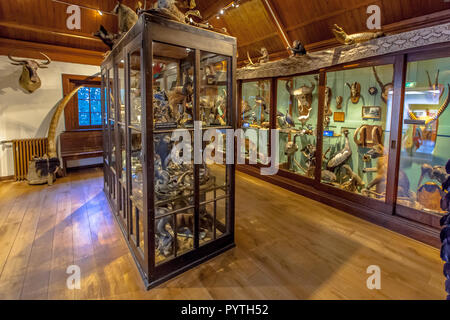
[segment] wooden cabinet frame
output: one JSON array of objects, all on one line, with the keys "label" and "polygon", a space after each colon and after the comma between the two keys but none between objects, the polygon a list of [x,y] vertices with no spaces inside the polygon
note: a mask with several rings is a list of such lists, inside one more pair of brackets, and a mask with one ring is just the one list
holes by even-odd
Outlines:
[{"label": "wooden cabinet frame", "polygon": [[[105,194],[132,253],[147,288],[153,287],[233,247],[234,243],[234,219],[235,165],[227,165],[227,177],[229,184],[227,215],[227,232],[221,237],[200,246],[199,241],[200,224],[199,219],[199,173],[200,165],[194,165],[194,203],[193,250],[159,264],[155,260],[155,218],[154,177],[154,135],[160,133],[161,130],[154,129],[153,108],[153,43],[157,42],[180,47],[192,48],[195,52],[194,75],[195,90],[194,119],[199,119],[200,83],[200,55],[202,51],[215,53],[229,58],[227,85],[228,85],[228,108],[227,113],[230,125],[221,129],[235,129],[236,117],[236,86],[235,75],[237,63],[236,59],[237,47],[235,38],[146,14],[142,14],[136,24],[115,46],[102,65],[105,82],[104,87],[115,86],[113,101],[119,101],[118,74],[117,64],[123,60],[125,71],[125,122],[119,122],[120,106],[115,105],[114,135],[109,121],[104,127],[106,137],[110,138],[110,142],[115,141],[116,166],[111,166],[112,144],[110,143],[105,156],[105,163],[110,163],[105,170]],[[141,210],[144,236],[144,246],[140,248],[139,241],[133,239],[133,224],[138,223],[132,219],[133,202],[131,191],[131,129],[140,131],[142,136],[142,150],[144,183],[142,191],[143,197]],[[141,129],[130,124],[130,54],[140,49],[141,87],[142,110],[141,117]],[[120,147],[119,125],[125,128],[126,167],[127,179],[125,186],[121,186],[119,178],[122,167]],[[108,70],[114,70],[114,82],[109,77]],[[108,108],[108,118],[111,119],[110,108]],[[116,199],[111,195],[116,191]],[[125,213],[119,212],[122,206]],[[125,202],[121,206],[121,199]]]}]

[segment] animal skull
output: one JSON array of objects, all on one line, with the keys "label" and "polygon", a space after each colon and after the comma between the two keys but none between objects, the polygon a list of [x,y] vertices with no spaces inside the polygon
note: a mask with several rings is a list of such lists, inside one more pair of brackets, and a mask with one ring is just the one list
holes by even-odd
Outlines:
[{"label": "animal skull", "polygon": [[47,60],[46,62],[40,63],[34,60],[28,59],[30,60],[23,59],[21,60],[13,58],[9,53],[8,58],[13,62],[10,64],[17,65],[22,65],[23,67],[22,73],[19,80],[19,85],[30,93],[32,93],[41,87],[41,81],[37,73],[37,68],[46,68],[51,63],[51,59],[46,55],[40,51],[40,54],[44,56]]},{"label": "animal skull", "polygon": [[286,88],[290,95],[294,97],[297,101],[298,105],[298,113],[299,117],[298,119],[304,126],[308,119],[309,119],[312,107],[312,94],[315,88],[315,84],[311,81],[311,87],[304,85],[294,91],[289,85],[288,80],[286,83]]},{"label": "animal skull", "polygon": [[358,103],[360,98],[361,86],[358,82],[355,82],[351,84],[347,83],[345,84],[349,87],[351,94],[351,100],[353,104],[357,104]]}]

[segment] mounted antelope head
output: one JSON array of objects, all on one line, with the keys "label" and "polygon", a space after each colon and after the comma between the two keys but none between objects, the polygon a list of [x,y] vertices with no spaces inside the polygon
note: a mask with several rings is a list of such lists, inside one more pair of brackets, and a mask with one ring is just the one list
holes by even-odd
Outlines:
[{"label": "mounted antelope head", "polygon": [[44,56],[47,61],[43,63],[40,63],[34,60],[28,59],[23,59],[21,60],[13,58],[10,53],[7,57],[11,60],[13,65],[22,65],[23,67],[22,73],[19,80],[19,85],[30,93],[32,93],[41,87],[41,81],[37,73],[37,68],[46,68],[51,63],[51,59],[46,55],[44,53],[40,52],[41,55]]},{"label": "mounted antelope head", "polygon": [[360,83],[356,82],[355,82],[351,84],[349,83],[347,83],[345,84],[349,87],[351,95],[351,100],[353,104],[357,104],[359,102],[360,98],[361,91],[361,87]]}]

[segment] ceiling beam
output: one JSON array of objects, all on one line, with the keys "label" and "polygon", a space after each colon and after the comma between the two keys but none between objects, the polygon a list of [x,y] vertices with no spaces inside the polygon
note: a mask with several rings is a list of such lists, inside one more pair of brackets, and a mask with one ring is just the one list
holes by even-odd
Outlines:
[{"label": "ceiling beam", "polygon": [[100,65],[104,59],[104,53],[95,51],[51,45],[47,44],[24,41],[2,38],[0,36],[0,55],[7,55],[13,51],[14,51],[14,56],[19,57],[35,59],[43,59],[39,52],[43,52],[49,56],[54,61],[92,65]]},{"label": "ceiling beam", "polygon": [[285,27],[281,21],[281,20],[280,16],[275,7],[273,4],[272,0],[261,0],[266,11],[271,18],[272,22],[274,23],[281,40],[286,47],[287,48],[291,46],[292,42],[287,33]]},{"label": "ceiling beam", "polygon": [[201,12],[204,21],[208,21],[209,20],[214,16],[218,14],[220,10],[229,5],[234,1],[230,0],[216,0],[216,1]]}]

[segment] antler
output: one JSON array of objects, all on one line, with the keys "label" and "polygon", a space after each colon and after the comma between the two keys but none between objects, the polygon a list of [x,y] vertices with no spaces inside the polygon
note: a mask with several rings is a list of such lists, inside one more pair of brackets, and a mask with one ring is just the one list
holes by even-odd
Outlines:
[{"label": "antler", "polygon": [[39,66],[40,67],[42,68],[42,66],[49,65],[52,61],[47,55],[41,52],[38,52],[42,55],[47,59],[47,61],[43,63],[40,63]]},{"label": "antler", "polygon": [[434,87],[433,86],[431,80],[430,75],[428,71],[426,71],[429,85],[430,88]]},{"label": "antler", "polygon": [[436,77],[435,84],[436,88],[437,88],[439,84],[438,85],[439,79],[439,74],[440,70],[438,69]]},{"label": "antler", "polygon": [[374,75],[378,84],[379,84],[380,88],[383,88],[384,86],[383,82],[380,79],[378,75],[375,67],[372,67]]},{"label": "antler", "polygon": [[14,50],[14,51],[8,54],[8,57],[10,60],[19,64],[23,64],[26,63],[26,60],[20,60],[16,59],[11,56],[16,50]]},{"label": "antler", "polygon": [[286,81],[286,89],[292,97],[293,94],[293,91],[289,84],[289,81]]}]

